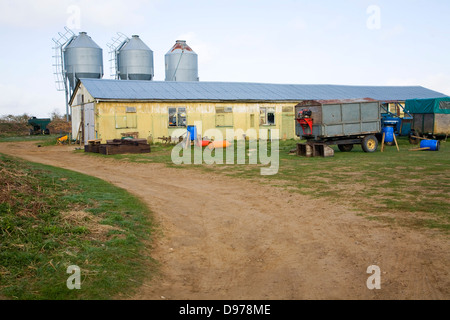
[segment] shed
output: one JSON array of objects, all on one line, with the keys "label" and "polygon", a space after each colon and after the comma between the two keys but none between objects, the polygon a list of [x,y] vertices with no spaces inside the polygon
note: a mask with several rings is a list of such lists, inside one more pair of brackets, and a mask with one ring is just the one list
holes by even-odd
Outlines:
[{"label": "shed", "polygon": [[439,97],[441,98],[427,99],[411,99],[405,101],[405,107],[413,116],[413,121],[412,128],[416,134],[425,135],[446,135],[450,134],[450,97]]},{"label": "shed", "polygon": [[278,129],[280,138],[295,139],[295,105],[305,100],[355,99],[369,97],[376,100],[389,100],[404,101],[408,99],[445,97],[441,93],[417,86],[400,87],[386,86],[362,86],[254,83],[230,82],[189,82],[167,81],[114,80],[104,79],[80,79],[70,99],[72,114],[72,134],[75,138],[80,132],[86,141],[92,139],[116,139],[129,132],[137,133],[139,138],[148,138],[169,137],[190,125],[201,122],[203,126],[196,131],[203,136],[208,129],[219,129],[225,138],[227,129],[233,129],[237,132],[246,132],[250,129],[257,131],[261,128]]}]

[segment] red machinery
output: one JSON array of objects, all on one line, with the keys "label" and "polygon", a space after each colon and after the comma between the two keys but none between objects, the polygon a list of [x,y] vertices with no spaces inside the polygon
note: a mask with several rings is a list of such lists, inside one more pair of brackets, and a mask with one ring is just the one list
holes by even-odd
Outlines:
[{"label": "red machinery", "polygon": [[[303,135],[312,135],[313,125],[313,119],[311,118],[312,114],[312,111],[308,109],[304,109],[300,111],[299,112],[296,119],[296,120],[301,126],[303,131]],[[307,130],[309,127],[309,131]]]}]

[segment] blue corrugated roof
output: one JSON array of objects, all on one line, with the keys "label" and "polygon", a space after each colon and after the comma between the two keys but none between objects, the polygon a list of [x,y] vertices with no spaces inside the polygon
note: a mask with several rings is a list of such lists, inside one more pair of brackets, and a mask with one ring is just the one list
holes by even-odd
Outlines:
[{"label": "blue corrugated roof", "polygon": [[363,86],[329,85],[278,84],[254,83],[226,82],[181,82],[159,81],[118,80],[100,79],[80,79],[82,83],[90,94],[96,99],[121,100],[193,100],[234,101],[238,100],[255,101],[283,101],[316,100],[345,99],[370,98],[385,101],[391,100],[402,101],[409,99],[440,98],[447,95],[419,86]]}]

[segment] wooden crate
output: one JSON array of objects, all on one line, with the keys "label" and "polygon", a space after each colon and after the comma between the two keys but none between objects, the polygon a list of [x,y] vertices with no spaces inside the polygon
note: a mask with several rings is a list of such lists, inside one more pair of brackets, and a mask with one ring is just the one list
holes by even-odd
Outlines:
[{"label": "wooden crate", "polygon": [[323,157],[333,157],[334,155],[334,150],[329,146],[323,143],[298,143],[297,146],[297,156],[314,157],[320,156]]},{"label": "wooden crate", "polygon": [[130,141],[123,143],[117,141],[113,141],[106,143],[108,144],[103,144],[99,146],[99,152],[106,155],[121,154],[130,154],[147,153],[151,152],[150,146],[144,138],[145,143],[140,141],[136,141],[132,144]]},{"label": "wooden crate", "polygon": [[299,156],[312,157],[312,146],[308,144],[304,143],[298,143],[297,146],[297,155]]},{"label": "wooden crate", "polygon": [[107,144],[101,144],[97,141],[90,141],[85,147],[85,152],[92,152],[99,153],[107,155],[120,154],[125,154],[148,153],[152,150],[146,139],[115,139],[111,140],[107,140]]}]

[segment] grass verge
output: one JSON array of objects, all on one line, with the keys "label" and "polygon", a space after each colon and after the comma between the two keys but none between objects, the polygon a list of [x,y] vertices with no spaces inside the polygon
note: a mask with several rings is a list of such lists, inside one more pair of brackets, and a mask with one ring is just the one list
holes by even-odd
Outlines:
[{"label": "grass verge", "polygon": [[[24,300],[44,299],[48,300],[91,299],[111,299],[118,295],[130,294],[143,280],[150,278],[157,269],[156,263],[150,257],[145,242],[150,241],[154,227],[149,210],[142,202],[124,190],[96,178],[67,170],[20,160],[16,158],[0,154],[0,183],[2,190],[0,197],[0,296]],[[67,268],[72,265],[79,266],[81,273],[81,289],[68,290],[67,281],[71,274],[67,272]]]},{"label": "grass verge", "polygon": [[0,134],[0,143],[3,142],[23,142],[27,141],[44,142],[48,145],[52,145],[57,143],[56,142],[57,138],[61,136],[59,135],[51,134],[53,135],[33,135],[11,136],[5,135],[1,136]]}]

